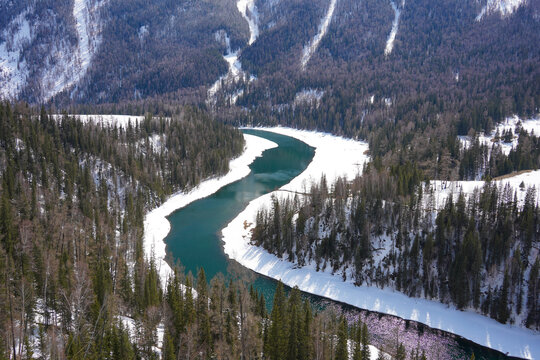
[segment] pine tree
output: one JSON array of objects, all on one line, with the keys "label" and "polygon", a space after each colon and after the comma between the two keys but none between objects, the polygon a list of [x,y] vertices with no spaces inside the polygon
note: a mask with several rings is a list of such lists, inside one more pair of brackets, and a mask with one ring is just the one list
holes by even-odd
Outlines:
[{"label": "pine tree", "polygon": [[359,319],[355,326],[354,333],[354,345],[353,360],[362,360],[362,324],[360,320]]},{"label": "pine tree", "polygon": [[296,360],[298,356],[301,338],[301,332],[303,328],[300,306],[301,305],[300,294],[298,287],[294,287],[289,296],[287,314],[288,326],[287,355],[286,359],[291,360]]},{"label": "pine tree", "polygon": [[268,343],[267,347],[268,351],[267,357],[272,360],[281,360],[286,353],[287,341],[287,326],[285,317],[286,303],[282,281],[279,281],[276,287],[270,321],[271,321],[269,332]]},{"label": "pine tree", "polygon": [[362,337],[362,360],[369,360],[370,358],[370,350],[368,345],[369,343],[369,334],[368,329],[366,324],[364,322],[363,326],[361,339]]},{"label": "pine tree", "polygon": [[196,316],[198,327],[198,340],[204,354],[204,357],[209,358],[211,354],[212,346],[212,339],[210,325],[210,321],[208,309],[208,285],[206,279],[205,273],[203,268],[200,268],[198,273],[197,282]]},{"label": "pine tree", "polygon": [[540,325],[540,311],[539,306],[540,284],[540,279],[539,275],[540,269],[540,258],[537,258],[534,264],[531,269],[529,276],[528,288],[527,303],[528,315],[526,321],[526,326],[531,327],[536,327],[537,330]]},{"label": "pine tree", "polygon": [[342,315],[338,329],[338,342],[337,344],[335,360],[348,360],[349,356],[348,355],[348,334],[347,323],[344,317]]},{"label": "pine tree", "polygon": [[509,287],[510,283],[509,276],[507,271],[505,271],[504,279],[503,284],[498,301],[499,308],[498,309],[498,320],[502,323],[506,323],[509,317],[508,300]]},{"label": "pine tree", "polygon": [[167,330],[164,335],[163,344],[163,350],[162,360],[174,360],[177,358],[176,356],[174,343],[170,334]]},{"label": "pine tree", "polygon": [[303,307],[303,326],[299,340],[298,360],[309,360],[312,358],[311,341],[311,325],[313,314],[312,316],[311,306],[308,300],[305,300]]}]

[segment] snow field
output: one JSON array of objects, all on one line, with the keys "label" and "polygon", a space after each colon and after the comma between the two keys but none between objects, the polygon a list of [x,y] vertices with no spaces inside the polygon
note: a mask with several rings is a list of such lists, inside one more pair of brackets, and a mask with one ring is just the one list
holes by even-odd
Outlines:
[{"label": "snow field", "polygon": [[103,5],[104,1],[74,0],[73,7],[73,14],[78,42],[76,48],[73,49],[63,42],[55,51],[56,56],[52,59],[53,63],[47,61],[48,65],[42,75],[42,82],[44,91],[43,96],[44,100],[47,101],[58,93],[75,85],[84,77],[91,63],[93,56],[97,50],[101,42],[101,23],[94,18],[98,12],[99,8]]},{"label": "snow field", "polygon": [[[92,122],[98,123],[107,126],[116,126],[123,129],[127,128],[129,122],[133,126],[140,123],[144,120],[145,116],[119,115],[75,115],[69,114],[68,116],[76,118],[83,123]],[[59,120],[64,116],[61,114],[52,115],[55,120]]]},{"label": "snow field", "polygon": [[[283,260],[259,247],[250,244],[251,234],[257,212],[262,206],[269,206],[272,195],[286,196],[290,193],[278,190],[253,200],[246,208],[222,230],[225,254],[254,271],[281,281],[291,287],[298,286],[300,290],[346,303],[365,309],[395,315],[402,318],[421,322],[429,326],[456,334],[475,342],[512,355],[530,359],[540,358],[540,333],[510,325],[505,325],[471,311],[460,311],[452,307],[433,301],[408,297],[401,293],[372,286],[355,286],[351,280],[343,281],[340,274],[332,274],[330,269],[318,273],[313,264],[300,268],[295,264]],[[283,128],[271,128],[266,130],[297,138],[316,148],[314,159],[305,171],[279,190],[303,192],[311,180],[319,180],[324,172],[330,185],[337,175],[343,174],[350,178],[362,169],[362,163],[368,159],[364,152],[368,149],[365,143],[349,140],[326,134]],[[525,174],[521,177],[539,182],[538,172]],[[507,181],[520,182],[521,178]]]}]

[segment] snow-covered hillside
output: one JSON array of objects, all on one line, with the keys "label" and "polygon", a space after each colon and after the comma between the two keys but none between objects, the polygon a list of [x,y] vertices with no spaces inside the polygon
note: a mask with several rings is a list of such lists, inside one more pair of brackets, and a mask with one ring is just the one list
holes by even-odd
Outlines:
[{"label": "snow-covered hillside", "polygon": [[234,51],[231,49],[230,40],[227,34],[224,30],[216,32],[216,40],[226,43],[227,52],[222,56],[228,65],[228,72],[220,77],[207,91],[207,104],[216,104],[218,93],[223,90],[228,90],[227,100],[232,104],[236,103],[237,98],[243,93],[243,89],[235,89],[234,85],[241,80],[253,81],[255,78],[246,74],[242,69],[242,66],[239,57],[240,50],[238,49]]},{"label": "snow-covered hillside", "polygon": [[[31,5],[26,8],[3,29],[0,38],[6,39],[0,45],[0,97],[7,98],[17,98],[27,85],[33,88],[27,91],[42,101],[47,101],[60,92],[74,86],[84,77],[101,42],[102,22],[100,18],[100,9],[109,0],[74,0],[71,8],[65,9],[63,4],[57,4],[56,8],[38,12]],[[66,10],[73,18],[62,17]],[[65,23],[61,25],[59,17]]]},{"label": "snow-covered hillside", "polygon": [[237,7],[239,11],[243,17],[248,23],[250,32],[250,38],[247,45],[252,45],[255,41],[259,35],[259,27],[258,29],[259,18],[258,11],[254,0],[238,0]]},{"label": "snow-covered hillside", "polygon": [[25,60],[23,56],[23,50],[32,40],[33,36],[30,24],[27,18],[29,11],[25,10],[9,23],[2,33],[0,38],[6,39],[6,41],[0,43],[0,98],[15,98],[19,93],[25,84],[28,73],[28,68]]},{"label": "snow-covered hillside", "polygon": [[47,101],[58,93],[75,85],[84,77],[98,48],[101,41],[101,23],[99,17],[99,9],[106,0],[74,0],[73,11],[77,40],[77,44],[74,50],[68,43],[60,42],[55,49],[51,50],[51,56],[48,60],[42,74],[43,99]]},{"label": "snow-covered hillside", "polygon": [[[221,30],[216,32],[215,36],[217,41],[226,44],[226,52],[223,58],[228,64],[228,72],[217,80],[209,89],[207,93],[207,103],[216,105],[217,99],[217,94],[224,88],[233,85],[244,77],[245,81],[254,81],[256,77],[250,76],[243,71],[239,58],[241,49],[232,50],[229,37],[225,30]],[[259,17],[257,8],[254,0],[238,0],[237,5],[237,9],[248,24],[250,33],[248,46],[252,45],[259,35]],[[238,97],[242,95],[244,91],[243,89],[229,89],[229,93],[226,98],[230,104],[235,104]]]},{"label": "snow-covered hillside", "polygon": [[506,16],[510,15],[516,11],[521,5],[525,4],[527,0],[487,0],[487,3],[483,7],[481,11],[478,15],[476,19],[478,21],[482,19],[483,17],[493,13],[500,13],[501,16]]}]

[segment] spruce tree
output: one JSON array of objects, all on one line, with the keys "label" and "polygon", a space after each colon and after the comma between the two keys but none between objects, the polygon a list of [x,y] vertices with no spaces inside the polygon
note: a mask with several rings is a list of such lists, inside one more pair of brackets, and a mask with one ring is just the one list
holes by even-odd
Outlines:
[{"label": "spruce tree", "polygon": [[286,303],[282,281],[279,281],[276,287],[270,321],[271,321],[268,340],[267,350],[269,353],[265,356],[272,360],[282,360],[283,356],[286,352],[287,342],[287,326],[285,317]]},{"label": "spruce tree", "polygon": [[337,337],[338,335],[338,342],[337,344],[335,360],[349,360],[348,351],[348,334],[347,323],[344,317],[342,316],[339,323],[338,332]]},{"label": "spruce tree", "polygon": [[368,329],[366,324],[364,323],[363,325],[361,337],[362,341],[362,360],[369,360],[370,358],[369,340],[369,334]]}]

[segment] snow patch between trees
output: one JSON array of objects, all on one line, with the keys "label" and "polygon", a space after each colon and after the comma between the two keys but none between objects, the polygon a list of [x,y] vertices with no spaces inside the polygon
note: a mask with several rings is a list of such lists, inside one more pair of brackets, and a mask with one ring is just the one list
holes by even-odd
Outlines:
[{"label": "snow patch between trees", "polygon": [[303,71],[305,68],[310,59],[317,49],[322,39],[326,34],[331,21],[333,16],[334,11],[336,6],[337,0],[331,0],[329,8],[319,27],[318,32],[309,44],[304,47],[303,54],[301,61],[301,67]]},{"label": "snow patch between trees", "polygon": [[[459,335],[477,343],[523,358],[540,358],[540,335],[534,331],[500,323],[471,311],[459,311],[452,307],[433,301],[409,297],[396,291],[369,286],[356,287],[350,279],[344,282],[340,274],[332,274],[330,269],[317,272],[314,264],[299,268],[294,264],[274,256],[263,249],[250,244],[251,234],[257,212],[262,206],[269,205],[272,196],[286,196],[290,194],[282,190],[303,192],[311,181],[320,179],[323,173],[327,175],[328,183],[332,183],[337,175],[342,174],[350,178],[362,169],[362,164],[368,159],[364,153],[368,144],[324,134],[283,128],[272,128],[267,130],[294,137],[316,148],[314,159],[305,171],[279,190],[255,199],[233,220],[222,231],[225,252],[228,256],[256,272],[282,281],[289,286],[298,286],[301,290],[366,309],[398,316],[402,318],[422,322],[429,326]],[[538,178],[538,173],[530,173],[534,180]]]},{"label": "snow patch between trees", "polygon": [[[538,115],[534,118],[526,120],[522,120],[516,115],[509,117],[503,122],[498,124],[491,134],[478,133],[479,144],[486,145],[491,148],[492,144],[500,145],[502,152],[507,156],[513,148],[518,147],[519,127],[530,133],[534,133],[535,136],[540,136],[540,115]],[[474,140],[471,136],[458,136],[461,143],[465,148],[469,148]],[[506,141],[504,134],[509,131],[513,132],[510,141]]]},{"label": "snow patch between trees", "polygon": [[[97,124],[101,124],[104,126],[109,126],[121,128],[126,129],[131,122],[131,126],[133,126],[140,123],[144,120],[145,116],[119,115],[85,115],[69,114],[68,117],[74,117],[83,123],[93,122]],[[55,114],[51,116],[56,120],[54,121],[59,121],[64,115],[60,114]]]},{"label": "snow patch between trees", "polygon": [[[227,50],[226,54],[222,56],[228,64],[228,72],[222,76],[208,89],[207,96],[207,103],[215,105],[217,102],[217,95],[219,91],[234,84],[243,78],[249,82],[256,80],[253,76],[248,77],[246,73],[242,70],[242,66],[239,57],[240,50],[232,51],[230,44],[230,39],[224,30],[221,30],[215,33],[216,41],[225,43]],[[241,89],[229,94],[228,99],[231,104],[235,104],[238,97],[243,94],[243,89]]]},{"label": "snow patch between trees", "polygon": [[294,101],[294,105],[303,105],[301,104],[309,105],[313,105],[318,106],[325,92],[323,90],[310,88],[308,89],[304,89],[296,94]]},{"label": "snow patch between trees", "polygon": [[527,0],[487,0],[486,4],[481,10],[481,11],[476,18],[477,21],[481,21],[483,17],[496,12],[499,12],[501,16],[508,16],[515,12],[521,5],[525,4]]},{"label": "snow patch between trees", "polygon": [[244,138],[246,143],[243,154],[237,158],[232,160],[229,165],[230,170],[227,174],[221,177],[209,179],[201,183],[193,189],[187,192],[180,192],[173,195],[164,203],[159,207],[151,211],[145,216],[144,225],[144,251],[147,258],[154,258],[156,263],[156,267],[160,276],[162,286],[165,286],[168,279],[172,272],[171,266],[165,261],[166,255],[166,245],[163,241],[169,232],[171,227],[169,222],[166,217],[176,210],[186,206],[192,202],[211,195],[216,192],[221,188],[246,176],[251,172],[249,165],[266,150],[278,146],[274,142],[252,135],[244,134]]},{"label": "snow patch between trees", "polygon": [[[387,40],[386,45],[384,52],[385,56],[386,56],[390,55],[393,49],[394,43],[397,33],[399,24],[399,20],[401,12],[401,9],[399,8],[398,7],[394,1],[391,1],[391,5],[394,11],[395,15],[392,25],[391,31],[389,35]],[[406,2],[403,0],[402,4],[402,8]]]}]

